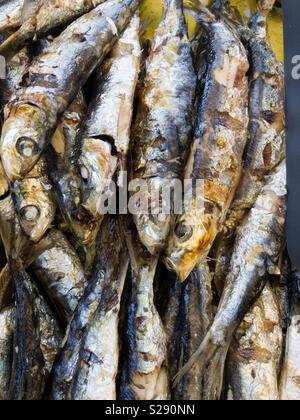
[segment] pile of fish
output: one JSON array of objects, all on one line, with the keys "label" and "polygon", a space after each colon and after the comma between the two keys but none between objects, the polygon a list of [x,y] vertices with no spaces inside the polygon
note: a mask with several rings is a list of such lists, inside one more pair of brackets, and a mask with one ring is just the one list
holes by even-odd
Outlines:
[{"label": "pile of fish", "polygon": [[[164,0],[164,13],[151,44],[141,46],[141,36],[145,30],[139,15],[141,0],[22,0],[2,0],[0,6],[0,55],[6,59],[6,79],[0,82],[2,113],[0,192],[1,273],[0,278],[0,400],[265,400],[300,399],[300,274],[293,271],[286,252],[285,224],[287,195],[285,154],[284,79],[282,64],[278,62],[267,41],[267,18],[276,0],[258,0],[256,13],[247,25],[226,0],[216,0],[206,9],[199,0]],[[169,212],[158,212],[163,200],[160,187],[175,180],[203,181],[202,208],[185,202],[182,213],[175,211],[177,201],[172,197]],[[149,208],[128,214],[121,209],[113,214],[103,211],[105,204],[117,195],[108,182],[120,189],[127,183],[126,178],[143,181],[149,187],[141,193]],[[188,37],[185,13],[195,18],[197,28],[193,40]],[[158,198],[154,202],[149,192],[158,189]]]}]

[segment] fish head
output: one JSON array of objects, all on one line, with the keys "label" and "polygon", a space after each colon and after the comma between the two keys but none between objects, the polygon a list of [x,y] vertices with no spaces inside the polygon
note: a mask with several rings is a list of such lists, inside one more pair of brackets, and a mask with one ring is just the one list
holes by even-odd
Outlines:
[{"label": "fish head", "polygon": [[72,164],[68,171],[56,179],[57,190],[59,205],[68,227],[74,235],[81,245],[88,245],[94,243],[98,232],[98,224],[101,223],[97,220],[93,220],[88,212],[81,204],[80,179],[78,175],[77,168]]},{"label": "fish head", "polygon": [[10,188],[10,184],[7,178],[2,164],[0,160],[0,199],[3,198],[5,198],[8,193],[9,195]]},{"label": "fish head", "polygon": [[153,214],[147,214],[145,215],[135,215],[134,219],[140,239],[142,243],[148,250],[152,255],[159,255],[166,247],[170,231],[171,219],[171,215],[167,214],[151,215]]},{"label": "fish head", "polygon": [[49,182],[48,178],[44,177],[45,178],[28,178],[14,183],[14,200],[16,212],[18,216],[19,222],[23,230],[32,242],[36,243],[40,241],[48,229],[50,229],[54,221],[56,213],[56,202],[52,186]]},{"label": "fish head", "polygon": [[198,264],[205,261],[214,240],[217,234],[217,230],[214,223],[212,223],[210,218],[203,214],[203,211],[195,211],[189,214],[184,214],[178,217],[174,230],[170,236],[166,254],[164,260],[168,269],[177,273],[181,282],[184,282],[196,266]]},{"label": "fish head", "polygon": [[92,218],[96,219],[104,215],[105,210],[104,206],[107,199],[113,196],[114,193],[111,189],[114,174],[117,168],[118,162],[118,158],[112,154],[112,145],[104,140],[90,138],[88,139],[84,139],[82,143],[81,155],[79,161],[79,167],[81,182],[81,194],[82,206],[88,211]]},{"label": "fish head", "polygon": [[2,131],[1,144],[0,148],[3,166],[7,176],[11,181],[20,180],[32,169],[39,159],[46,145],[46,121],[47,123],[46,114],[39,108],[30,104],[22,104],[12,109],[9,116],[4,123]]}]

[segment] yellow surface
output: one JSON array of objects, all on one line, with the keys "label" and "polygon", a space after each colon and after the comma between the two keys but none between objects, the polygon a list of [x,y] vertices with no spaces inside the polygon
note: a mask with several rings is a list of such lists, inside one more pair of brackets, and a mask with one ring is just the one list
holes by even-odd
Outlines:
[{"label": "yellow surface", "polygon": [[[147,30],[144,36],[145,39],[151,39],[153,35],[154,31],[160,20],[162,9],[163,0],[144,0],[142,6],[142,16],[148,29]],[[272,46],[279,60],[283,61],[283,38],[282,17],[280,9],[274,9],[269,18],[269,38]],[[254,0],[231,0],[231,5],[237,7],[245,19],[248,19],[254,13],[256,1]],[[195,26],[193,21],[188,15],[189,32],[192,34]],[[210,0],[201,0],[203,4],[207,5]]]}]

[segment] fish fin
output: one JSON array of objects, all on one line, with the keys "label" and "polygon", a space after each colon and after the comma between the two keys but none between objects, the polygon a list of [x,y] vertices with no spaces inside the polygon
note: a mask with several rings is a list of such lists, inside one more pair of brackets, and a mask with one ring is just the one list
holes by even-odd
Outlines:
[{"label": "fish fin", "polygon": [[228,352],[228,345],[217,343],[213,334],[209,332],[197,351],[177,374],[174,379],[174,387],[179,385],[184,376],[197,364],[198,370],[201,374],[200,382],[201,384],[200,396],[202,400],[219,400],[222,390],[225,360]]}]

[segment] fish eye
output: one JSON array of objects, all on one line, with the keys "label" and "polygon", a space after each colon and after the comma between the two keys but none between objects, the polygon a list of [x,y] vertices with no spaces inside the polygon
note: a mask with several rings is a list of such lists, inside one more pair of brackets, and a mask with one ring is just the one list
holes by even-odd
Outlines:
[{"label": "fish eye", "polygon": [[37,154],[39,150],[38,145],[34,140],[28,137],[22,137],[17,140],[16,148],[19,154],[27,158],[33,157]]},{"label": "fish eye", "polygon": [[20,212],[20,217],[24,220],[28,222],[34,222],[38,219],[40,215],[40,211],[39,208],[33,205],[28,205],[30,206],[23,207]]},{"label": "fish eye", "polygon": [[175,230],[175,234],[178,239],[183,242],[186,241],[191,238],[192,234],[193,234],[193,230],[191,226],[187,226],[183,224],[179,223],[176,227]]}]

